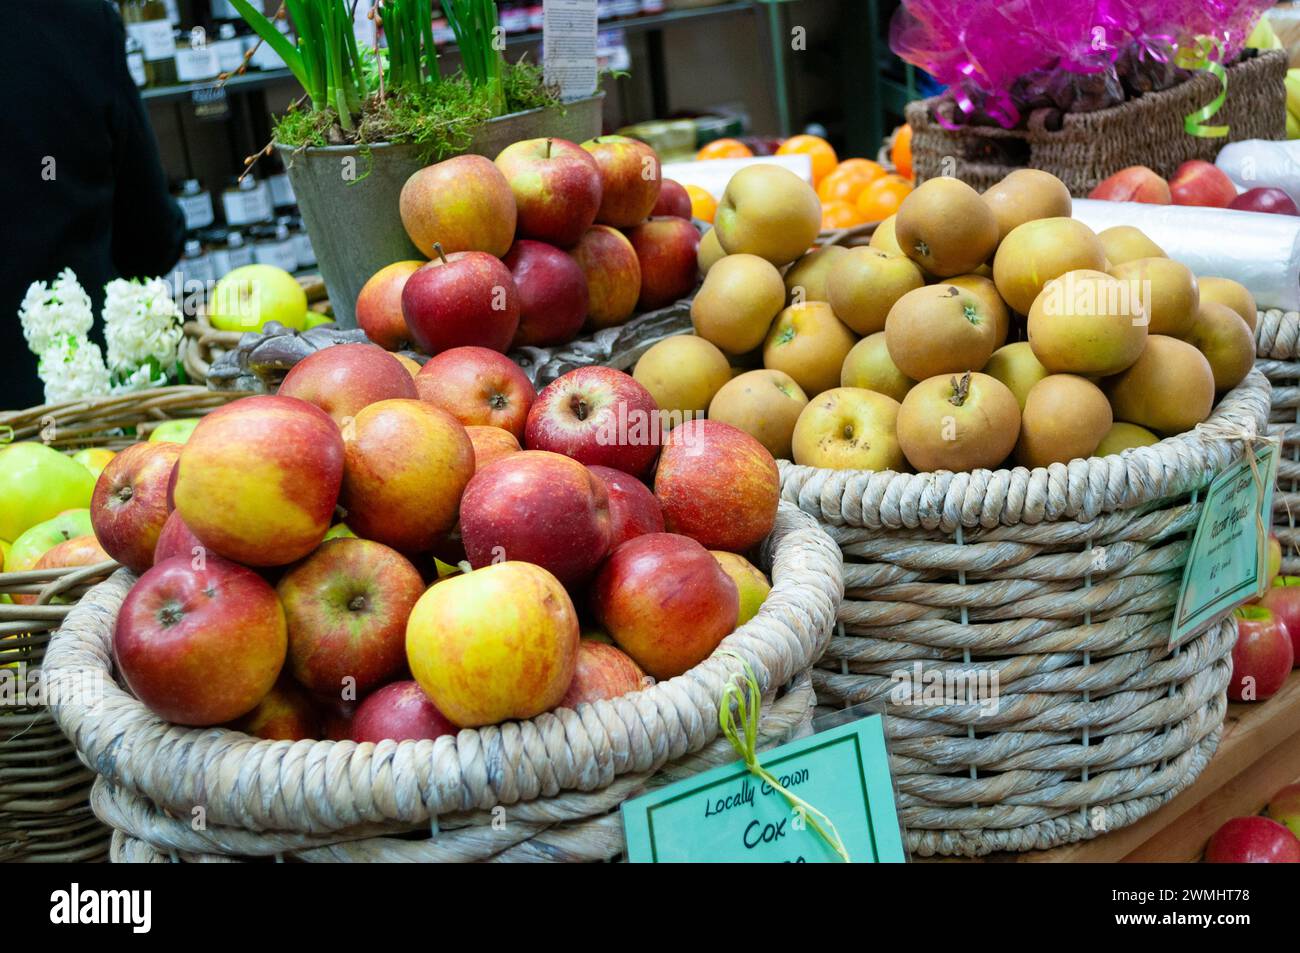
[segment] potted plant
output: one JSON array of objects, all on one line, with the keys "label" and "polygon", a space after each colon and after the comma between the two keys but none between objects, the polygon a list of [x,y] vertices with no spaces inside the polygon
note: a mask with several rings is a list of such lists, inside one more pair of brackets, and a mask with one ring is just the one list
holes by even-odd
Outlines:
[{"label": "potted plant", "polygon": [[[282,58],[306,94],[275,122],[275,146],[282,154],[339,325],[355,327],[354,306],[361,287],[374,272],[395,261],[421,258],[404,231],[397,212],[400,190],[413,171],[456,154],[475,153],[491,158],[513,141],[547,135],[582,141],[600,133],[602,93],[565,103],[544,82],[540,68],[524,62],[508,63],[504,56],[505,41],[492,0],[439,0],[458,42],[463,68],[444,76],[432,35],[433,0],[366,0],[376,32],[372,43],[357,42],[350,0],[286,0],[270,19],[244,0],[230,0],[254,31]],[[287,14],[296,30],[296,41],[281,33],[274,22]]]}]

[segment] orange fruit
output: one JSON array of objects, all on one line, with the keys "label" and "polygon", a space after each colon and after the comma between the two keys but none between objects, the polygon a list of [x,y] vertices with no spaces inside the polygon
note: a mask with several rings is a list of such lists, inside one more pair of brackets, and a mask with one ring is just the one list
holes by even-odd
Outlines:
[{"label": "orange fruit", "polygon": [[694,185],[686,185],[685,188],[691,201],[692,217],[712,223],[716,212],[717,204],[711,193],[701,187]]},{"label": "orange fruit", "polygon": [[890,157],[899,175],[908,178],[913,178],[912,146],[912,129],[908,123],[896,130],[890,150]]},{"label": "orange fruit", "polygon": [[864,224],[866,220],[853,204],[839,199],[822,203],[822,218],[821,227],[824,232]]},{"label": "orange fruit", "polygon": [[863,189],[874,180],[885,175],[885,170],[877,163],[862,159],[850,159],[842,162],[817,185],[818,197],[824,202],[838,200],[855,203]]},{"label": "orange fruit", "polygon": [[734,158],[748,158],[753,156],[752,150],[743,143],[733,138],[721,138],[708,143],[698,150],[695,160],[704,160]]},{"label": "orange fruit", "polygon": [[812,179],[815,186],[838,166],[838,158],[832,146],[825,140],[816,136],[801,134],[785,140],[777,150],[777,155],[790,155],[801,154],[808,155],[812,162]]},{"label": "orange fruit", "polygon": [[903,200],[913,189],[912,181],[895,174],[888,174],[870,183],[859,195],[856,206],[865,221],[880,221],[895,213]]}]

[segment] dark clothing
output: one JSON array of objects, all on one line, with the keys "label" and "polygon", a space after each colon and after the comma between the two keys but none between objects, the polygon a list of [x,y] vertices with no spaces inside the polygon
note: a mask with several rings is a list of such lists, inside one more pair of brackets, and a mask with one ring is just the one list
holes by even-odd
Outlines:
[{"label": "dark clothing", "polygon": [[36,375],[37,357],[28,350],[17,314],[27,288],[32,281],[51,281],[63,267],[71,267],[94,302],[97,336],[104,284],[115,277],[149,277],[167,274],[182,254],[185,224],[178,204],[170,197],[154,134],[125,62],[125,28],[115,5],[104,0],[42,0],[35,4],[11,5],[9,21],[16,28],[0,58],[0,86],[6,93],[0,112],[0,177],[6,199],[0,225],[0,409],[16,409],[43,403],[43,390]]}]

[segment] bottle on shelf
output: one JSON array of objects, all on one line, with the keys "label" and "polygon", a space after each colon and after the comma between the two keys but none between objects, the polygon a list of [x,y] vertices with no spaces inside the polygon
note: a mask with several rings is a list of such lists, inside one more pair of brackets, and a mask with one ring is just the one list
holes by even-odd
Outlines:
[{"label": "bottle on shelf", "polygon": [[137,88],[144,88],[147,84],[148,80],[142,46],[139,40],[134,36],[128,34],[126,40],[126,52],[128,72]]},{"label": "bottle on shelf", "polygon": [[241,231],[231,230],[227,236],[224,252],[227,269],[231,270],[255,263],[252,246],[246,242]]},{"label": "bottle on shelf", "polygon": [[292,238],[295,249],[295,255],[299,269],[312,268],[316,267],[317,261],[310,237],[303,224],[301,218],[295,218],[291,227]]},{"label": "bottle on shelf", "polygon": [[242,62],[244,51],[244,40],[238,35],[236,24],[229,22],[219,24],[217,39],[211,44],[215,52],[220,73],[231,73],[238,69]]},{"label": "bottle on shelf", "polygon": [[299,269],[296,248],[292,240],[286,218],[276,223],[256,226],[252,231],[254,237],[253,252],[255,262],[280,268],[291,273]]},{"label": "bottle on shelf", "polygon": [[178,83],[197,83],[216,79],[221,72],[216,51],[202,27],[198,26],[188,31],[176,30],[176,70]]},{"label": "bottle on shelf", "polygon": [[242,228],[273,219],[274,210],[269,187],[265,181],[256,179],[251,175],[247,175],[241,180],[236,180],[222,193],[222,205],[225,222],[230,228]]},{"label": "bottle on shelf", "polygon": [[148,86],[164,86],[176,84],[175,40],[174,29],[162,0],[121,0],[121,12],[128,36],[134,37],[140,45],[144,61],[145,72]]},{"label": "bottle on shelf", "polygon": [[181,207],[185,220],[186,232],[193,232],[211,227],[214,221],[214,208],[211,193],[202,187],[198,179],[186,179],[174,195]]},{"label": "bottle on shelf", "polygon": [[273,206],[278,211],[294,209],[296,205],[296,199],[291,184],[280,155],[277,151],[272,151],[269,156],[264,157],[259,168],[265,172]]},{"label": "bottle on shelf", "polygon": [[177,266],[177,270],[185,285],[198,281],[206,284],[216,280],[211,259],[204,247],[202,242],[197,238],[190,238],[185,241],[183,257]]}]

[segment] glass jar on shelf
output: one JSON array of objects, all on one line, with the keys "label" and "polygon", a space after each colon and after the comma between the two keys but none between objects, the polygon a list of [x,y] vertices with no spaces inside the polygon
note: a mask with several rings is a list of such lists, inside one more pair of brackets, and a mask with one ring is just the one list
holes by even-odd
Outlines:
[{"label": "glass jar on shelf", "polygon": [[122,0],[121,11],[128,36],[133,37],[140,45],[144,63],[147,85],[153,87],[173,85],[177,83],[175,58],[176,50],[174,29],[162,0]]}]

